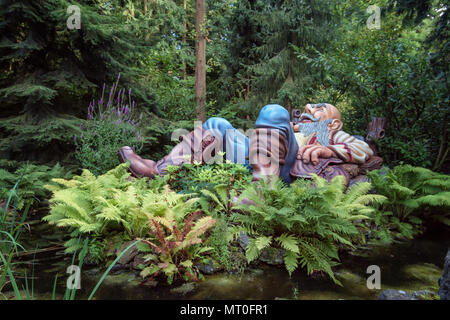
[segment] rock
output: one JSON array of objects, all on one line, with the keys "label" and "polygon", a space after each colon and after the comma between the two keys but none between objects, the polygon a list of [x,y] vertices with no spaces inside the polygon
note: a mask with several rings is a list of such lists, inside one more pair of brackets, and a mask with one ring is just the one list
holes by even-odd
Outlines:
[{"label": "rock", "polygon": [[208,264],[196,264],[196,266],[202,274],[206,274],[209,275],[213,274],[219,270],[214,264],[212,260],[211,261],[210,259]]},{"label": "rock", "polygon": [[248,245],[251,240],[251,238],[247,236],[244,232],[242,232],[240,233],[239,242],[240,245],[245,251]]},{"label": "rock", "polygon": [[137,254],[134,258],[131,267],[135,270],[141,270],[140,265],[145,265],[146,263],[146,259],[144,258],[145,254],[141,253],[139,254]]},{"label": "rock", "polygon": [[440,287],[438,292],[441,300],[450,300],[450,249],[449,249],[445,258],[444,266],[444,270],[441,278],[440,278],[438,282]]},{"label": "rock", "polygon": [[[284,263],[283,254],[284,256],[284,250],[271,247],[269,247],[262,250],[259,259],[261,261],[271,265],[280,265]],[[240,245],[245,251],[247,247],[252,238],[249,237],[243,232],[240,233],[239,242]]]},{"label": "rock", "polygon": [[263,249],[259,257],[259,260],[268,264],[273,265],[282,265],[284,262],[283,255],[284,257],[284,250],[276,248],[270,247],[266,247],[268,248]]},{"label": "rock", "polygon": [[[124,253],[121,257],[117,262],[118,264],[125,265],[131,262],[134,258],[139,252],[136,245],[134,245],[134,246]],[[118,256],[135,241],[128,241],[124,243],[123,243],[119,250],[116,253],[117,257]]]},{"label": "rock", "polygon": [[117,264],[115,264],[111,269],[111,273],[116,273],[120,271],[128,269],[123,265]]},{"label": "rock", "polygon": [[[268,264],[273,265],[280,265],[284,263],[284,261],[283,256],[285,251],[282,249],[275,248],[271,247],[267,247],[261,251],[261,253],[259,257],[259,260]],[[249,237],[243,232],[240,233],[239,242],[240,245],[244,250],[245,251],[249,243],[249,242],[253,239]]]},{"label": "rock", "polygon": [[402,290],[397,290],[389,289],[381,292],[377,299],[378,300],[420,300],[417,298],[412,294],[406,292]]}]

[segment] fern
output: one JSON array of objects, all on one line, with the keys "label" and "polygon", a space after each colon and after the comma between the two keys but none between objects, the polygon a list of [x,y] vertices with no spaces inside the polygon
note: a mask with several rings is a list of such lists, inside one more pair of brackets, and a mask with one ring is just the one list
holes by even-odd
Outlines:
[{"label": "fern", "polygon": [[284,262],[289,275],[300,266],[306,268],[308,274],[318,271],[322,271],[328,274],[334,282],[338,283],[331,268],[338,263],[338,245],[352,247],[354,242],[358,241],[360,234],[353,221],[357,219],[367,219],[374,209],[366,205],[373,202],[382,202],[385,197],[378,195],[366,195],[371,187],[369,182],[357,185],[346,193],[343,177],[337,177],[330,182],[314,175],[312,182],[301,180],[295,181],[289,188],[279,179],[271,181],[260,180],[258,184],[249,185],[243,192],[240,199],[245,198],[254,202],[251,206],[241,205],[236,206],[241,212],[232,213],[231,220],[241,225],[240,230],[245,230],[254,237],[250,242],[246,250],[246,256],[249,263],[257,258],[266,247],[275,246],[284,250]]},{"label": "fern", "polygon": [[[151,237],[142,241],[149,247],[139,249],[142,251],[152,251],[157,254],[147,255],[147,259],[141,275],[144,279],[155,277],[164,274],[170,285],[176,278],[187,281],[199,279],[200,273],[192,261],[199,259],[206,252],[213,249],[202,245],[206,238],[205,233],[217,222],[212,217],[208,216],[195,220],[201,213],[200,211],[192,212],[192,206],[178,206],[182,203],[183,195],[176,195],[177,202],[172,204],[174,207],[166,203],[166,210],[158,210],[156,217],[153,213],[147,212],[150,228],[150,233]],[[198,199],[191,199],[192,204],[198,201]],[[174,208],[179,211],[184,211],[176,213],[172,210]]]},{"label": "fern", "polygon": [[16,206],[18,210],[22,210],[25,203],[29,200],[40,200],[48,195],[43,185],[50,183],[51,179],[56,178],[67,178],[71,172],[65,173],[63,168],[58,164],[52,167],[41,165],[25,164],[17,168],[13,173],[3,169],[0,169],[0,198],[8,198],[10,190],[12,190],[17,181],[18,183],[18,187],[16,191],[18,196]]},{"label": "fern", "polygon": [[155,198],[159,197],[159,202],[166,202],[173,203],[175,195],[167,189],[162,192],[150,188],[149,179],[129,180],[128,164],[123,164],[96,178],[89,170],[83,170],[81,175],[75,176],[71,180],[59,179],[52,179],[53,185],[44,186],[53,193],[50,202],[50,213],[42,219],[60,228],[68,228],[71,233],[71,240],[67,241],[65,245],[69,253],[75,250],[73,239],[81,235],[92,238],[107,238],[122,232],[129,238],[144,236],[148,233],[147,215],[142,212],[144,205],[148,207],[155,203]]},{"label": "fern", "polygon": [[383,234],[391,232],[394,237],[405,238],[411,238],[420,233],[424,226],[421,220],[434,220],[449,225],[450,213],[448,209],[450,206],[450,176],[444,174],[440,174],[424,168],[407,165],[401,165],[387,171],[385,175],[381,175],[380,171],[373,171],[368,174],[377,193],[385,196],[387,200],[379,205],[379,211],[377,214],[376,224]]}]

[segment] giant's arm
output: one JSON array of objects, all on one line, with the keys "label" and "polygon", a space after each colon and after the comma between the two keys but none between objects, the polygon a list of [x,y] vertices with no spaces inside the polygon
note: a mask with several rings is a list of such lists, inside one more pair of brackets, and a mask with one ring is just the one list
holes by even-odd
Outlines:
[{"label": "giant's arm", "polygon": [[366,162],[373,154],[372,150],[367,143],[352,136],[348,134],[343,131],[338,131],[333,138],[333,145],[327,146],[337,154],[337,156],[345,161],[358,164],[362,164]]}]

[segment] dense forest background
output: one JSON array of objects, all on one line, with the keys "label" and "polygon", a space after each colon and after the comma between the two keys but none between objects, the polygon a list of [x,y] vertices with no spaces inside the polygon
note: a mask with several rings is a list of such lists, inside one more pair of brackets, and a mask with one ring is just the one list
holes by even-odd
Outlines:
[{"label": "dense forest background", "polygon": [[[406,163],[449,173],[449,53],[448,2],[435,0],[381,0],[368,2],[361,0],[334,1],[312,0],[206,0],[206,24],[202,27],[206,35],[206,117],[219,116],[228,119],[235,127],[244,129],[252,127],[261,107],[268,103],[278,103],[289,109],[301,108],[308,103],[328,102],[337,106],[344,116],[344,131],[365,136],[367,124],[373,116],[386,117],[388,121],[386,137],[381,143],[379,151],[389,166]],[[101,98],[103,84],[108,88],[120,77],[119,87],[131,92],[137,108],[143,115],[141,133],[145,143],[141,155],[157,160],[173,146],[170,135],[175,128],[191,128],[198,115],[195,94],[196,0],[84,0],[80,1],[48,0],[37,1],[0,0],[0,157],[2,166],[13,167],[24,161],[46,164],[59,162],[66,166],[79,166],[75,158],[76,138],[84,121],[89,117],[89,103]],[[71,29],[67,27],[69,5],[77,5],[81,10],[81,29]],[[368,28],[375,11],[368,9],[370,4],[380,7],[380,28]]]}]

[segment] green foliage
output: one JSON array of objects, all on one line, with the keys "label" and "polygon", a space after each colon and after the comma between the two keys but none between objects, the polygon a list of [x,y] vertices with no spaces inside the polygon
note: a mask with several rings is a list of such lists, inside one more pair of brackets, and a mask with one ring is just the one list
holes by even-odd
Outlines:
[{"label": "green foliage", "polygon": [[122,238],[146,238],[145,243],[151,243],[155,245],[154,258],[159,262],[149,267],[154,268],[159,266],[171,282],[175,275],[191,276],[197,279],[198,273],[196,269],[191,263],[203,253],[211,249],[201,246],[201,237],[216,221],[211,217],[205,217],[195,221],[198,213],[193,213],[198,205],[198,198],[186,200],[190,195],[178,194],[170,190],[161,178],[149,181],[148,179],[131,179],[128,171],[129,166],[127,162],[104,174],[97,177],[85,169],[80,176],[75,176],[72,180],[52,179],[57,185],[51,185],[45,186],[54,193],[50,201],[51,207],[50,214],[42,219],[59,227],[65,227],[69,229],[71,238],[65,243],[67,253],[74,252],[79,249],[79,236],[89,238],[88,254],[92,262],[98,263],[104,261],[107,244],[108,240],[118,235]]},{"label": "green foliage", "polygon": [[181,166],[168,166],[166,170],[168,174],[168,182],[173,190],[185,193],[201,192],[199,190],[206,189],[212,191],[216,185],[223,185],[237,190],[241,189],[251,181],[252,177],[249,170],[243,165],[226,162],[224,163],[219,163],[206,165],[196,164],[184,164]]},{"label": "green foliage", "polygon": [[231,245],[231,243],[234,239],[234,235],[236,232],[235,228],[231,226],[230,219],[233,209],[236,204],[238,191],[231,186],[222,184],[215,186],[212,191],[205,189],[201,191],[201,197],[199,202],[203,211],[214,217],[216,220],[216,224],[208,240],[208,244],[213,248],[211,254],[227,271],[239,269],[241,263],[232,258],[232,250],[234,249]]},{"label": "green foliage", "polygon": [[201,214],[201,211],[192,212],[192,209],[198,199],[191,199],[184,203],[185,196],[176,194],[171,197],[175,201],[171,209],[167,203],[160,202],[157,206],[156,204],[157,209],[147,213],[149,219],[151,239],[141,241],[148,246],[141,248],[141,251],[151,252],[144,257],[147,265],[142,270],[141,275],[144,279],[150,277],[150,279],[164,273],[169,285],[176,279],[187,281],[191,280],[198,281],[201,274],[194,264],[195,260],[200,259],[202,255],[212,249],[202,245],[205,233],[215,224],[215,219],[209,216],[198,218]]},{"label": "green foliage", "polygon": [[[79,249],[76,240],[80,235],[88,235],[92,238],[106,238],[112,236],[116,233],[123,233],[129,237],[144,236],[148,230],[146,225],[147,217],[136,209],[144,204],[146,198],[154,196],[155,192],[149,188],[148,179],[129,180],[128,164],[123,164],[97,177],[85,169],[80,176],[75,176],[72,180],[54,179],[52,180],[59,185],[47,185],[46,187],[54,193],[50,201],[51,207],[50,214],[42,219],[59,227],[67,227],[71,232],[71,239],[65,243],[67,254]],[[100,257],[99,249],[104,247],[95,244],[96,249],[89,250],[96,257]]]},{"label": "green foliage", "polygon": [[255,202],[251,206],[241,205],[235,207],[244,213],[233,213],[232,220],[241,224],[244,230],[250,235],[254,236],[247,248],[246,255],[249,262],[255,260],[264,248],[271,246],[282,248],[284,252],[284,261],[287,271],[291,274],[299,265],[306,268],[308,274],[317,271],[322,271],[329,275],[335,282],[340,283],[334,276],[332,267],[337,265],[339,260],[338,253],[339,246],[353,247],[353,243],[360,239],[360,233],[355,224],[356,219],[366,219],[375,210],[365,205],[375,201],[382,201],[385,197],[378,195],[371,195],[367,194],[371,187],[369,183],[361,183],[355,186],[345,193],[345,185],[343,177],[337,177],[329,183],[318,176],[314,176],[312,181],[297,180],[289,187],[285,186],[279,179],[267,182],[261,180],[259,184],[249,185],[240,197]]},{"label": "green foliage", "polygon": [[[151,89],[144,78],[145,74],[140,62],[150,50],[145,38],[156,33],[149,30],[148,22],[144,19],[129,19],[123,13],[125,5],[122,1],[95,1],[81,0],[77,1],[57,0],[30,1],[22,0],[7,0],[0,3],[0,71],[0,100],[2,107],[0,111],[0,153],[2,157],[11,159],[45,161],[55,160],[68,162],[74,148],[73,137],[77,132],[79,117],[83,115],[82,107],[92,96],[93,90],[105,81],[113,81],[120,71],[125,86],[132,87],[137,101],[151,111],[157,112]],[[81,30],[70,30],[66,23],[69,17],[67,10],[70,5],[76,5],[81,9],[82,25]]]},{"label": "green foliage", "polygon": [[131,146],[135,152],[139,154],[142,149],[143,143],[143,139],[140,135],[140,120],[142,120],[142,113],[140,119],[136,116],[135,103],[131,97],[131,90],[130,88],[126,97],[124,89],[118,90],[119,77],[116,82],[112,87],[110,91],[108,100],[105,99],[105,86],[103,86],[103,92],[98,104],[93,101],[89,106],[87,120],[80,126],[81,134],[75,137],[76,147],[77,145],[75,156],[83,168],[89,170],[96,175],[103,173],[115,167],[120,163],[117,153],[119,149],[124,146]]},{"label": "green foliage", "polygon": [[386,201],[381,204],[380,211],[376,216],[375,222],[381,229],[380,237],[387,239],[387,232],[392,232],[395,237],[403,237],[411,239],[417,234],[421,232],[424,220],[435,220],[450,226],[450,215],[448,209],[450,206],[450,177],[444,174],[440,174],[424,168],[407,165],[402,165],[389,170],[384,175],[380,170],[373,171],[368,173],[376,192],[386,197]]},{"label": "green foliage", "polygon": [[313,66],[308,65],[306,61],[295,53],[297,49],[308,57],[317,57],[317,50],[326,51],[327,45],[332,38],[335,30],[333,11],[334,1],[292,1],[274,0],[272,1],[242,1],[237,7],[230,20],[231,40],[229,44],[230,50],[230,70],[237,82],[236,95],[252,100],[252,104],[242,104],[242,108],[252,109],[257,112],[261,106],[269,102],[281,104],[288,108],[294,107],[300,107],[307,103],[314,87],[323,80],[320,71]]},{"label": "green foliage", "polygon": [[[54,167],[50,167],[42,165],[23,164],[12,173],[0,168],[0,199],[4,199],[8,198],[10,192],[16,192],[17,200],[15,204],[17,209],[19,210],[23,209],[24,205],[29,200],[40,200],[49,195],[44,186],[49,183],[52,178],[62,178],[70,176],[70,173],[65,173],[63,168],[58,163]],[[17,184],[17,187],[13,187]]]},{"label": "green foliage", "polygon": [[[448,120],[449,116],[448,99],[448,68],[443,66],[442,55],[445,51],[441,43],[425,44],[433,26],[441,17],[436,16],[439,6],[444,16],[448,10],[448,6],[437,5],[430,13],[429,17],[412,29],[402,22],[405,15],[399,16],[387,10],[382,16],[380,29],[369,30],[366,25],[367,16],[367,1],[353,0],[341,3],[340,9],[344,14],[335,41],[331,43],[328,51],[319,53],[319,59],[308,59],[312,67],[320,65],[327,76],[322,84],[334,93],[328,100],[343,111],[344,130],[364,135],[371,117],[385,117],[388,121],[385,138],[379,142],[381,154],[386,163],[393,166],[403,163],[431,168],[438,171],[448,159],[450,149]],[[412,4],[417,1],[397,1],[403,3],[400,12],[405,12],[405,3]],[[374,3],[382,8],[386,8],[387,0]],[[419,10],[422,16],[428,14]],[[445,44],[449,39],[441,39]]]},{"label": "green foliage", "polygon": [[17,182],[8,193],[7,197],[0,197],[0,201],[5,203],[0,213],[0,295],[6,283],[6,276],[8,276],[16,297],[17,299],[21,300],[21,295],[14,277],[12,269],[14,262],[11,258],[21,250],[25,250],[23,246],[19,243],[19,238],[22,232],[25,222],[32,200],[28,200],[25,208],[22,213],[18,212],[19,203],[20,199],[17,192],[18,182]]}]

